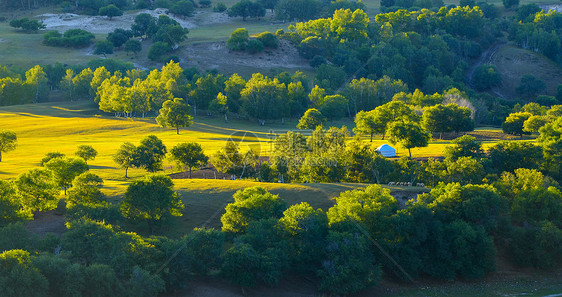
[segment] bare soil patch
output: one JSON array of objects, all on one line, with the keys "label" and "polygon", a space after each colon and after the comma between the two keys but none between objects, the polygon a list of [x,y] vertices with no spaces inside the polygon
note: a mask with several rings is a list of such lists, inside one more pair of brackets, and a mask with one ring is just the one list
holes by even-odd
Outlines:
[{"label": "bare soil patch", "polygon": [[49,233],[53,233],[57,235],[61,236],[66,229],[65,224],[65,220],[64,215],[58,214],[56,210],[52,210],[54,211],[40,212],[35,214],[33,220],[26,224],[26,228],[30,231],[42,237]]},{"label": "bare soil patch", "polygon": [[223,73],[251,73],[258,69],[282,68],[287,69],[311,69],[306,60],[300,57],[295,47],[289,42],[281,39],[278,49],[267,49],[260,53],[252,54],[245,52],[230,51],[227,47],[225,41],[216,42],[196,43],[185,45],[182,49],[181,55],[187,58],[187,62],[181,63],[189,67],[194,67],[204,70],[210,70],[215,69]]}]

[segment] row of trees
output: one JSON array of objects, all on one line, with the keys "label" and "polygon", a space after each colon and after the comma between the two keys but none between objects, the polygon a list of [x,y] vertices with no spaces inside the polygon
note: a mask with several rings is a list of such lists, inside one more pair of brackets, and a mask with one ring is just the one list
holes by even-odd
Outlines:
[{"label": "row of trees", "polygon": [[[23,292],[32,296],[39,292],[55,295],[72,288],[75,295],[95,292],[117,296],[151,296],[159,292],[177,290],[187,285],[190,275],[206,275],[215,270],[220,277],[244,288],[264,283],[274,287],[286,274],[297,274],[313,279],[319,290],[334,294],[352,294],[377,284],[383,272],[394,278],[412,281],[419,276],[428,276],[450,280],[458,278],[480,278],[495,270],[496,248],[509,246],[509,257],[515,264],[543,268],[558,267],[562,262],[560,247],[552,243],[562,239],[560,215],[562,192],[536,170],[517,169],[514,174],[505,174],[493,185],[461,185],[457,183],[441,184],[402,207],[389,191],[377,185],[341,193],[329,210],[315,209],[306,201],[289,207],[282,198],[260,187],[247,188],[236,192],[221,218],[222,231],[211,229],[195,229],[188,235],[179,239],[151,236],[144,237],[132,232],[122,231],[119,225],[92,220],[92,214],[100,221],[110,213],[100,216],[103,198],[92,200],[93,195],[84,194],[77,196],[67,211],[76,217],[67,221],[68,229],[61,238],[50,236],[40,240],[20,225],[8,225],[0,229],[0,234],[10,234],[16,240],[0,241],[0,258],[4,295],[14,297]],[[155,175],[134,182],[129,186],[119,207],[122,216],[137,223],[147,222],[150,229],[175,215],[180,215],[183,207],[169,177]],[[96,177],[81,175],[82,188],[97,189]],[[105,285],[92,288],[85,284],[99,279]],[[52,248],[57,246],[61,256],[54,256]],[[76,209],[82,208],[81,217]]]}]

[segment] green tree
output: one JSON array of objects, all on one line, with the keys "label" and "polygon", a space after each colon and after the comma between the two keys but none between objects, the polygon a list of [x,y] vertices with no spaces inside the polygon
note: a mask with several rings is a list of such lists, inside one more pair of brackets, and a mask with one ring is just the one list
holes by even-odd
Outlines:
[{"label": "green tree", "polygon": [[476,68],[473,75],[473,82],[476,89],[481,90],[485,90],[489,89],[493,87],[500,86],[502,83],[502,78],[500,73],[499,73],[494,65],[486,64],[482,64]]},{"label": "green tree", "polygon": [[328,95],[323,98],[318,108],[319,111],[324,115],[331,121],[339,119],[345,115],[346,108],[348,103],[348,99],[341,95]]},{"label": "green tree", "polygon": [[476,184],[481,183],[485,173],[483,166],[475,159],[471,157],[460,157],[455,160],[450,159],[445,162],[447,167],[447,172],[452,182],[458,182],[462,184],[468,184],[466,183]]},{"label": "green tree", "polygon": [[90,172],[85,172],[75,178],[72,183],[73,187],[68,191],[68,196],[66,199],[66,207],[71,208],[77,204],[103,204],[105,196],[100,189],[103,185],[103,180],[97,175]]},{"label": "green tree", "polygon": [[234,31],[233,32],[230,37],[227,41],[227,46],[230,50],[237,51],[244,51],[249,40],[249,35],[248,31],[244,28],[239,28]]},{"label": "green tree", "polygon": [[161,126],[166,127],[175,127],[178,135],[179,135],[179,127],[189,127],[193,123],[192,116],[189,115],[191,109],[189,105],[185,104],[181,98],[176,98],[173,100],[168,100],[164,102],[162,107],[156,120]]},{"label": "green tree", "polygon": [[65,154],[64,153],[56,152],[48,152],[42,159],[41,158],[40,165],[43,166],[48,162],[53,159],[58,158],[64,158],[65,156]]},{"label": "green tree", "polygon": [[544,90],[546,86],[544,82],[530,74],[526,74],[521,77],[520,85],[516,88],[516,92],[521,96],[528,100],[533,99],[542,91]]},{"label": "green tree", "polygon": [[129,168],[135,164],[136,146],[129,142],[127,142],[122,144],[115,154],[113,155],[113,159],[115,163],[117,163],[120,167],[125,169],[125,178],[127,178],[127,173]]},{"label": "green tree", "polygon": [[321,251],[326,244],[325,239],[328,233],[328,220],[326,214],[320,209],[315,210],[306,202],[302,202],[291,206],[283,212],[283,216],[279,220],[279,225],[285,237],[289,244],[289,258],[292,264],[293,269],[300,272],[313,272],[318,268],[324,254]]},{"label": "green tree", "polygon": [[45,167],[53,173],[55,182],[64,189],[65,196],[67,193],[67,188],[71,186],[74,179],[77,176],[88,170],[88,165],[83,159],[79,158],[55,158],[46,163]]},{"label": "green tree", "polygon": [[515,112],[517,113],[512,113],[507,117],[505,121],[502,125],[502,129],[504,133],[515,135],[520,135],[521,139],[523,136],[523,134],[530,134],[530,132],[524,131],[524,123],[533,115],[528,112]]},{"label": "green tree", "polygon": [[552,120],[547,116],[534,115],[530,117],[523,123],[523,130],[526,132],[538,132],[540,128],[550,122]]},{"label": "green tree", "polygon": [[520,0],[502,0],[502,2],[505,8],[508,9],[510,8],[519,6]]},{"label": "green tree", "polygon": [[562,171],[562,118],[558,118],[557,120],[553,122],[546,125],[539,129],[540,136],[538,140],[543,149],[544,154],[544,158],[548,164],[547,167],[549,172],[560,181],[562,177],[561,173]]},{"label": "green tree", "polygon": [[167,148],[159,138],[154,135],[150,135],[145,137],[136,148],[132,164],[137,167],[143,168],[150,172],[155,172],[162,169],[162,162],[167,152]]},{"label": "green tree", "polygon": [[20,202],[23,208],[31,212],[40,211],[51,210],[56,208],[58,203],[58,194],[60,193],[60,189],[56,182],[53,179],[53,175],[50,171],[42,169],[33,169],[25,173],[20,174],[15,182],[20,196]]},{"label": "green tree", "polygon": [[142,49],[142,45],[140,41],[130,39],[132,40],[127,40],[124,45],[124,49],[127,53],[131,52],[135,55],[139,53]]},{"label": "green tree", "polygon": [[445,147],[445,152],[444,152],[446,159],[454,161],[461,157],[470,157],[478,159],[484,156],[484,152],[482,146],[482,142],[477,140],[476,138],[470,135],[464,135],[451,141],[451,145]]},{"label": "green tree", "polygon": [[422,129],[420,125],[415,123],[409,122],[394,122],[389,124],[387,131],[389,139],[393,144],[400,143],[403,147],[408,149],[409,155],[411,158],[411,149],[418,147],[423,147],[427,146],[429,141],[431,138],[430,134]]},{"label": "green tree", "polygon": [[240,179],[246,175],[250,177],[253,173],[258,162],[258,156],[251,149],[243,154],[239,152],[239,148],[233,141],[229,141],[224,148],[216,152],[212,157],[211,163],[216,167],[218,171],[230,174]]},{"label": "green tree", "polygon": [[353,190],[340,193],[340,196],[335,198],[336,204],[328,210],[327,214],[330,226],[330,228],[337,230],[342,229],[357,228],[348,224],[354,222],[359,223],[371,233],[377,228],[384,228],[385,224],[385,217],[389,217],[397,211],[399,207],[398,201],[391,195],[389,190],[381,187],[380,185],[370,185],[364,190]]},{"label": "green tree", "polygon": [[33,266],[31,257],[29,252],[19,249],[12,250],[6,251],[0,254],[0,296],[10,297],[27,296],[34,297],[45,296],[49,285],[47,279]]},{"label": "green tree", "polygon": [[11,223],[25,220],[29,218],[29,213],[25,211],[22,207],[20,203],[20,197],[14,184],[8,181],[0,180],[0,228]]},{"label": "green tree", "polygon": [[[498,174],[504,171],[513,172],[518,168],[523,168],[538,169],[543,161],[543,153],[541,147],[532,143],[524,142],[502,141],[497,144],[489,148],[488,153],[489,158],[492,164],[491,169],[497,172]],[[518,160],[515,163],[514,160]]]},{"label": "green tree", "polygon": [[173,190],[174,185],[170,177],[162,175],[151,175],[142,180],[138,180],[131,183],[125,192],[123,201],[121,205],[121,210],[125,218],[135,222],[146,222],[150,229],[151,234],[155,225],[157,225],[173,216],[182,216],[181,212],[184,208],[180,195]]},{"label": "green tree", "polygon": [[382,122],[375,120],[375,110],[367,112],[368,111],[360,111],[356,114],[355,118],[355,122],[356,126],[353,130],[355,134],[370,134],[370,141],[372,142],[374,133],[381,132],[385,127],[383,127]]},{"label": "green tree", "polygon": [[314,130],[318,126],[322,127],[325,123],[326,119],[318,110],[314,108],[309,108],[300,119],[298,125],[297,123],[297,128],[300,129],[310,129]]},{"label": "green tree", "polygon": [[105,40],[100,41],[96,42],[94,50],[94,54],[99,55],[103,55],[105,58],[107,54],[113,54],[113,49],[114,45],[109,41]]},{"label": "green tree", "polygon": [[195,7],[193,3],[194,2],[182,0],[181,1],[175,2],[170,9],[171,12],[178,15],[187,16],[192,16],[193,12],[195,11]]},{"label": "green tree", "polygon": [[173,147],[170,151],[173,160],[175,160],[180,168],[186,165],[189,169],[189,176],[191,179],[192,168],[199,165],[204,166],[208,163],[209,159],[205,154],[200,144],[193,142],[189,143],[181,143]]},{"label": "green tree", "polygon": [[459,107],[456,103],[451,103],[446,105],[438,104],[424,110],[423,117],[423,124],[424,128],[430,131],[440,133],[440,140],[442,137],[442,133],[451,131],[455,131],[457,134],[461,131],[470,131],[474,129],[474,124],[471,118],[471,110],[465,107]]},{"label": "green tree", "polygon": [[377,283],[380,280],[382,273],[381,267],[375,263],[375,260],[371,251],[369,241],[362,235],[356,233],[340,232],[331,231],[327,237],[327,242],[324,248],[326,251],[326,259],[322,262],[322,266],[317,272],[318,277],[320,278],[319,289],[333,294],[344,295],[354,294]]},{"label": "green tree", "polygon": [[15,132],[11,131],[3,130],[5,131],[0,131],[0,163],[2,160],[2,153],[11,151],[16,149],[17,143],[17,137]]},{"label": "green tree", "polygon": [[212,100],[209,106],[210,111],[214,111],[224,115],[225,122],[228,122],[227,114],[229,106],[228,105],[228,100],[226,96],[221,93],[223,92],[219,92],[216,98]]},{"label": "green tree", "polygon": [[92,146],[88,145],[80,145],[75,153],[76,156],[81,158],[85,160],[86,162],[90,160],[94,160],[97,155],[97,152]]},{"label": "green tree", "polygon": [[110,21],[113,17],[123,15],[123,11],[113,4],[110,4],[110,5],[103,7],[100,8],[98,14],[102,16],[105,16],[109,17]]},{"label": "green tree", "polygon": [[167,43],[162,41],[158,41],[158,42],[153,43],[149,49],[148,54],[148,58],[153,61],[159,61],[162,57],[165,54],[171,51],[172,47]]},{"label": "green tree", "polygon": [[286,208],[286,204],[278,195],[274,195],[270,193],[265,189],[261,187],[251,187],[237,191],[233,196],[234,202],[229,204],[225,207],[226,212],[221,218],[222,230],[226,232],[237,233],[244,233],[250,222],[270,218],[280,218]]}]

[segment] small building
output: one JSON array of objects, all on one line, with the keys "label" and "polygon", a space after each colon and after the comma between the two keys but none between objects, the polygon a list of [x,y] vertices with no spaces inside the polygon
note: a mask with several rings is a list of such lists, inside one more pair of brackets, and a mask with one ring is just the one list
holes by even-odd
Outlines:
[{"label": "small building", "polygon": [[396,149],[387,144],[384,144],[380,146],[375,150],[378,152],[383,156],[386,157],[396,157]]}]

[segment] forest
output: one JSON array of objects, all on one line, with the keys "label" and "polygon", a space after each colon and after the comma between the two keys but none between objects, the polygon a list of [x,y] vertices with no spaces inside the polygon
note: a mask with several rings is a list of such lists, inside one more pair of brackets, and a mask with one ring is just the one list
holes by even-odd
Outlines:
[{"label": "forest", "polygon": [[[366,3],[351,1],[284,0],[242,1],[230,5],[206,1],[80,1],[74,3],[51,1],[5,1],[0,5],[9,10],[61,7],[69,12],[116,18],[133,9],[166,8],[173,14],[191,17],[202,9],[213,9],[250,23],[266,16],[267,9],[286,28],[251,35],[246,28],[233,28],[223,43],[233,54],[252,55],[278,50],[281,44],[289,44],[310,65],[293,71],[264,69],[249,75],[188,67],[178,55],[191,33],[172,17],[139,13],[128,28],[117,29],[103,37],[78,28],[64,32],[48,30],[41,38],[44,47],[61,47],[73,52],[87,46],[102,57],[71,65],[61,63],[19,67],[5,59],[0,67],[0,220],[0,296],[183,296],[192,285],[208,279],[233,285],[244,295],[257,296],[263,287],[282,289],[290,278],[306,279],[323,296],[362,295],[386,282],[419,289],[427,283],[484,282],[505,266],[557,279],[562,262],[562,81],[544,81],[536,72],[523,74],[510,97],[502,88],[506,74],[484,57],[495,47],[506,44],[535,53],[559,68],[561,64],[562,13],[511,0],[504,0],[503,6],[466,0],[445,6],[441,1],[380,0],[380,12],[368,17]],[[61,217],[62,232],[36,234],[28,225],[49,215]],[[33,35],[46,30],[41,21],[18,17],[8,23],[19,34]],[[152,45],[141,53],[160,66],[147,69],[110,55],[125,50],[134,62],[147,41]],[[397,157],[383,157],[376,148],[387,142],[401,150]],[[306,187],[340,187],[321,199],[317,192],[297,192]],[[201,197],[213,203],[204,213],[189,218]],[[545,293],[560,293],[560,284],[545,288]],[[217,185],[209,191],[201,190],[207,179]]]}]

